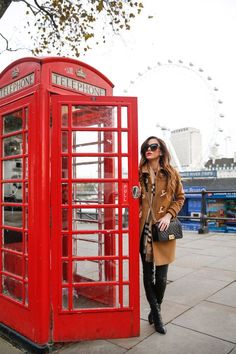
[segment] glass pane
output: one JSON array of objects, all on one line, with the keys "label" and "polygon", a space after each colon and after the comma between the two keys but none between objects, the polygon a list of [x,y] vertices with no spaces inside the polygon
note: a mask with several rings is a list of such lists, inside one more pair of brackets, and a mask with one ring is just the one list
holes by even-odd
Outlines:
[{"label": "glass pane", "polygon": [[77,131],[72,133],[72,151],[76,153],[98,153],[117,152],[117,133],[112,132],[96,131]]},{"label": "glass pane", "polygon": [[21,203],[22,201],[22,183],[18,183],[14,182],[15,183],[4,183],[3,186],[3,198],[4,202],[15,203]]},{"label": "glass pane", "polygon": [[102,208],[94,209],[90,209],[83,208],[79,209],[73,209],[73,227],[72,225],[73,230],[104,230],[108,229],[110,230],[118,228],[118,209],[112,208],[108,208],[104,209]]},{"label": "glass pane", "polygon": [[22,159],[10,159],[12,160],[7,160],[3,162],[3,178],[6,179],[21,179],[22,177]]},{"label": "glass pane", "polygon": [[16,251],[22,252],[23,248],[23,243],[22,232],[17,231],[13,230],[5,229],[2,231],[3,243],[3,247],[7,249],[10,249]]},{"label": "glass pane", "polygon": [[126,132],[122,132],[121,137],[121,147],[122,153],[128,153],[128,133]]},{"label": "glass pane", "polygon": [[88,308],[102,308],[107,307],[112,308],[116,308],[120,307],[118,293],[119,295],[119,287],[115,285],[111,286],[107,285],[105,286],[94,286],[78,287],[74,287],[73,292],[73,309]]},{"label": "glass pane", "polygon": [[124,256],[128,256],[129,254],[129,235],[128,233],[124,233],[123,235],[122,233],[122,239],[123,249],[122,251]]},{"label": "glass pane", "polygon": [[129,209],[127,208],[122,208],[122,228],[124,228],[124,229],[129,227]]},{"label": "glass pane", "polygon": [[22,256],[16,254],[12,254],[8,252],[3,252],[2,255],[3,271],[9,272],[15,275],[23,276],[22,272],[23,268]]},{"label": "glass pane", "polygon": [[130,306],[129,301],[129,285],[124,285],[123,288],[123,305],[124,307],[128,307]]},{"label": "glass pane", "polygon": [[13,298],[13,299],[18,301],[22,301],[22,290],[23,290],[21,282],[10,277],[2,275],[2,293],[6,296]]},{"label": "glass pane", "polygon": [[3,224],[6,225],[16,227],[22,227],[22,207],[20,207],[6,206],[2,208],[3,214]]},{"label": "glass pane", "polygon": [[68,185],[67,183],[63,183],[62,186],[62,204],[68,204]]},{"label": "glass pane", "polygon": [[63,261],[62,264],[62,282],[64,283],[68,283],[69,277],[69,262],[65,261]]},{"label": "glass pane", "polygon": [[123,260],[123,281],[128,281],[129,279],[129,260]]},{"label": "glass pane", "polygon": [[67,127],[68,125],[68,106],[64,105],[61,108],[62,125],[62,127]]},{"label": "glass pane", "polygon": [[23,126],[22,125],[22,110],[20,110],[15,112],[14,112],[4,116],[3,119],[3,134],[11,133],[12,132],[22,130]]},{"label": "glass pane", "polygon": [[68,310],[69,301],[68,296],[69,295],[68,292],[68,288],[62,288],[62,306],[63,310]]},{"label": "glass pane", "polygon": [[121,127],[124,128],[128,128],[128,111],[127,107],[121,107]]},{"label": "glass pane", "polygon": [[73,261],[73,282],[79,282],[94,281],[98,282],[103,281],[101,282],[110,281],[118,281],[118,260],[84,260],[82,261]]},{"label": "glass pane", "polygon": [[62,235],[62,257],[68,257],[68,235]]},{"label": "glass pane", "polygon": [[68,178],[68,158],[66,157],[62,157],[62,178]]},{"label": "glass pane", "polygon": [[68,219],[68,209],[64,209],[63,207],[62,212],[62,229],[64,230],[68,230],[68,224],[69,226]]},{"label": "glass pane", "polygon": [[98,128],[107,127],[117,127],[117,107],[101,106],[83,106],[77,105],[79,106],[73,106],[72,109],[72,126],[75,127],[100,127]]},{"label": "glass pane", "polygon": [[62,131],[61,140],[62,152],[68,152],[68,132],[64,131]]},{"label": "glass pane", "polygon": [[72,188],[73,198],[72,196],[73,204],[118,204],[118,183],[112,182],[108,182],[106,183],[73,183]]},{"label": "glass pane", "polygon": [[72,178],[109,178],[117,178],[118,172],[117,166],[118,161],[116,157],[73,157],[72,160],[73,165],[72,166]]},{"label": "glass pane", "polygon": [[18,155],[23,153],[22,148],[22,134],[18,134],[20,135],[16,135],[3,139],[3,152],[4,152],[3,156],[7,156]]},{"label": "glass pane", "polygon": [[128,157],[122,157],[122,178],[128,178]]},{"label": "glass pane", "polygon": [[109,234],[95,233],[97,234],[79,234],[73,235],[73,249],[72,247],[73,256],[85,257],[94,256],[94,257],[99,256],[104,256],[111,255],[118,256],[119,252],[118,251],[118,234],[107,233]]}]

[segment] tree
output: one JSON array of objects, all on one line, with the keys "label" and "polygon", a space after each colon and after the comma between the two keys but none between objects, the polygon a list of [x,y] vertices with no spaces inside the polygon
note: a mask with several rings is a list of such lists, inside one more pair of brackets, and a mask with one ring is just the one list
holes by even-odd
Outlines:
[{"label": "tree", "polygon": [[[133,19],[140,13],[143,7],[142,2],[137,2],[134,0],[125,0],[121,1],[117,0],[112,1],[106,0],[10,0],[0,0],[0,20],[8,7],[14,2],[22,2],[26,7],[26,12],[28,19],[24,28],[28,33],[33,44],[31,50],[33,54],[50,53],[52,49],[59,55],[66,51],[71,51],[77,58],[81,52],[90,49],[89,43],[93,38],[96,44],[106,41],[106,34],[108,29],[112,29],[115,34],[119,33],[123,30],[129,30]],[[5,47],[4,51],[13,51],[17,49],[11,47],[7,38],[6,33],[0,33],[5,42]],[[32,25],[35,30],[30,32]]]}]

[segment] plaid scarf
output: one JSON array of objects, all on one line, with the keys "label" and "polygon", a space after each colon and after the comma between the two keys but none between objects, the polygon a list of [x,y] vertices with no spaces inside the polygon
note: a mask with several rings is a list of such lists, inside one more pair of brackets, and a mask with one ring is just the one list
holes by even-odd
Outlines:
[{"label": "plaid scarf", "polygon": [[[153,254],[152,235],[152,229],[151,231],[153,221],[151,212],[150,208],[149,208],[144,226],[144,235],[143,239],[144,245],[143,243],[144,250],[143,248],[144,253],[146,256],[146,262],[153,262]],[[154,172],[150,166],[149,170],[151,179],[151,197],[150,199],[151,205],[156,192],[155,187],[155,176]],[[145,183],[145,187],[147,187],[148,183]]]}]

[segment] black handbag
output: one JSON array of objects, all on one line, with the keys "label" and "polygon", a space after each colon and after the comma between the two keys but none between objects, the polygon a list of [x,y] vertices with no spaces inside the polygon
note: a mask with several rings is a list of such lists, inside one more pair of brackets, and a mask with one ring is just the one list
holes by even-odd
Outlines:
[{"label": "black handbag", "polygon": [[159,224],[158,222],[152,225],[152,237],[153,241],[159,242],[163,242],[176,239],[180,239],[183,238],[182,226],[181,225],[180,221],[176,218],[172,219],[171,218],[170,223],[168,229],[164,231],[161,231],[159,228]]},{"label": "black handbag", "polygon": [[180,239],[183,238],[182,226],[179,220],[176,218],[171,219],[170,222],[168,229],[162,232],[159,228],[159,223],[156,219],[154,213],[149,196],[147,192],[145,191],[146,196],[149,204],[150,209],[154,223],[152,226],[152,238],[154,242],[163,242],[176,239]]}]

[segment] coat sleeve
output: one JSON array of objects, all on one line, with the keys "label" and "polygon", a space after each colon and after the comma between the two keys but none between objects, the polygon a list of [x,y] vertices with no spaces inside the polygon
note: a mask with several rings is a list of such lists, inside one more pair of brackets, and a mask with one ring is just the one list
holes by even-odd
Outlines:
[{"label": "coat sleeve", "polygon": [[185,200],[185,197],[180,175],[179,175],[176,170],[176,185],[175,190],[174,197],[167,211],[167,213],[169,213],[171,214],[173,218],[177,216],[183,205]]}]

